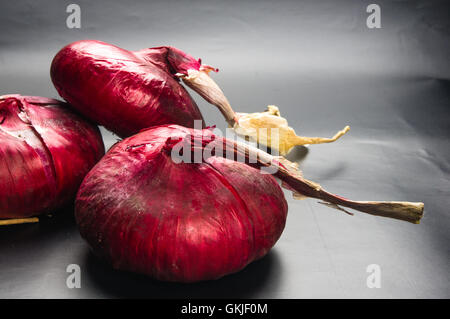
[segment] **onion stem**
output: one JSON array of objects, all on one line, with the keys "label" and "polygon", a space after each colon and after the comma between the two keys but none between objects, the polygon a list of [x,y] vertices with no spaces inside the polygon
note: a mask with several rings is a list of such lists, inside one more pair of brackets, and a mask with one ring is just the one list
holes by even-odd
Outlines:
[{"label": "onion stem", "polygon": [[[282,157],[275,157],[257,148],[250,145],[216,136],[212,136],[205,139],[197,137],[191,138],[192,150],[202,150],[206,147],[205,142],[212,151],[210,155],[226,157],[227,152],[214,152],[215,149],[219,150],[233,150],[236,158],[245,158],[247,164],[256,167],[275,167],[274,174],[290,187],[288,188],[305,196],[319,199],[330,204],[342,206],[372,215],[392,218],[418,224],[423,215],[424,204],[420,202],[386,201],[358,201],[350,200],[326,191],[318,184],[303,178],[301,172],[298,171],[295,164]],[[253,163],[248,159],[253,159]]]},{"label": "onion stem", "polygon": [[187,76],[180,76],[185,84],[187,85],[195,91],[207,101],[211,104],[216,106],[220,111],[229,125],[233,127],[236,122],[237,122],[236,115],[227,99],[222,91],[212,78],[208,74],[209,70],[203,71],[199,71],[190,69]]}]

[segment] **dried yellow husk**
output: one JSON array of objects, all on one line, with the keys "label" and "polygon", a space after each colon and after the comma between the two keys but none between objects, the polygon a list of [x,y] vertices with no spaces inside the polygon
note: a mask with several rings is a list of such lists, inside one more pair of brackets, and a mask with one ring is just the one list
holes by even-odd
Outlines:
[{"label": "dried yellow husk", "polygon": [[350,130],[348,125],[342,130],[336,133],[332,138],[310,137],[298,136],[293,128],[289,126],[287,120],[281,116],[280,112],[277,106],[273,105],[269,105],[267,110],[263,112],[251,113],[236,113],[236,121],[233,127],[234,131],[239,135],[247,137],[257,142],[261,145],[265,145],[273,150],[278,150],[279,154],[284,156],[294,147],[300,145],[318,144],[334,142]]}]

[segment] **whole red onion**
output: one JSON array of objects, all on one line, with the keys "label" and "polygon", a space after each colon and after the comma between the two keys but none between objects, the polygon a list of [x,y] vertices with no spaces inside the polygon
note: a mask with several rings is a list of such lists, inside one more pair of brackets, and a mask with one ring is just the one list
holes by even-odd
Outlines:
[{"label": "whole red onion", "polygon": [[104,154],[104,145],[99,131],[97,127],[87,122],[71,111],[60,101],[43,97],[12,95],[0,96],[0,218],[19,218],[33,216],[52,211],[73,200],[80,184],[85,175]]},{"label": "whole red onion", "polygon": [[187,282],[219,278],[224,275],[238,271],[254,260],[264,256],[279,238],[284,228],[287,214],[287,204],[282,191],[274,178],[267,174],[260,174],[259,170],[242,163],[219,157],[211,157],[200,163],[175,163],[172,158],[170,140],[183,137],[195,130],[174,125],[151,128],[124,140],[112,147],[104,157],[88,174],[81,185],[77,196],[75,214],[81,234],[91,246],[94,252],[110,261],[115,268],[146,274],[161,280]]},{"label": "whole red onion", "polygon": [[127,137],[147,127],[164,124],[177,124],[189,127],[194,127],[194,120],[204,120],[196,104],[184,87],[179,82],[178,76],[187,75],[188,70],[211,70],[209,66],[202,66],[200,61],[173,47],[158,47],[132,52],[104,42],[89,40],[85,40],[72,43],[60,50],[55,56],[51,66],[51,78],[59,94],[76,109],[86,117],[123,137]]}]

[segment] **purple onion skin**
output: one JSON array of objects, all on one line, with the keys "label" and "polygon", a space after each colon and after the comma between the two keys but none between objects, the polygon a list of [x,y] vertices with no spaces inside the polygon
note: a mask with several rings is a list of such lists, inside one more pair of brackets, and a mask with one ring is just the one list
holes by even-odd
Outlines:
[{"label": "purple onion skin", "polygon": [[177,124],[189,127],[194,127],[194,120],[203,120],[201,113],[194,101],[175,75],[176,73],[187,74],[188,69],[200,69],[201,63],[178,49],[170,47],[158,47],[132,52],[104,42],[92,40],[85,40],[72,43],[60,50],[55,56],[51,66],[51,78],[59,94],[77,110],[87,118],[94,122],[104,126],[121,137],[128,137],[147,127],[165,124]]},{"label": "purple onion skin", "polygon": [[104,146],[98,127],[87,122],[71,111],[61,101],[40,97],[14,95],[0,96],[0,218],[23,218],[52,212],[56,209],[74,200],[78,188],[87,173],[104,154]]},{"label": "purple onion skin", "polygon": [[195,130],[175,125],[149,128],[116,144],[88,174],[81,185],[76,199],[75,216],[81,235],[91,246],[95,254],[109,261],[114,268],[148,275],[159,280],[181,282],[192,282],[215,279],[240,270],[253,261],[265,255],[280,237],[285,225],[287,214],[287,203],[280,187],[273,177],[245,164],[218,157],[212,157],[201,163],[174,163],[165,145],[168,138],[182,137]]}]

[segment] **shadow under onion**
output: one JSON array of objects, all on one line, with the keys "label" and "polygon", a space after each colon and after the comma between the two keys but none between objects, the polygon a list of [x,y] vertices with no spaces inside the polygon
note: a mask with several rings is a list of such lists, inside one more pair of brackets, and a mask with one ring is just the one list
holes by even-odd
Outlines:
[{"label": "shadow under onion", "polygon": [[272,250],[264,257],[248,265],[242,270],[236,273],[228,275],[216,280],[198,282],[194,283],[176,283],[159,281],[143,275],[113,269],[110,265],[95,256],[90,249],[87,251],[84,263],[81,267],[86,270],[86,275],[90,283],[104,293],[106,297],[119,298],[258,298],[257,293],[268,289],[266,286],[271,285],[270,290],[273,290],[278,281],[272,279],[280,273],[281,264],[278,254],[276,250]]}]

